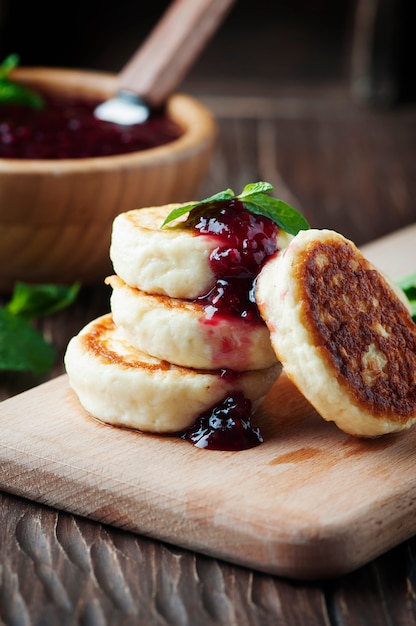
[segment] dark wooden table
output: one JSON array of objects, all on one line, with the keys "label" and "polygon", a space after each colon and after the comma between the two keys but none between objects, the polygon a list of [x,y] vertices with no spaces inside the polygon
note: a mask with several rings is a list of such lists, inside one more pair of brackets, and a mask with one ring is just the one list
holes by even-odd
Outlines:
[{"label": "dark wooden table", "polygon": [[[410,626],[416,623],[416,538],[412,538],[357,571],[333,580],[308,582],[286,580],[242,568],[33,503],[3,492],[0,496],[0,623],[10,625],[154,625],[220,625],[359,626]],[[360,245],[416,221],[416,107],[408,106],[388,112],[371,112],[356,106],[342,86],[308,89],[294,87],[267,93],[252,89],[257,97],[241,97],[228,90],[228,97],[202,96],[218,117],[220,129],[218,148],[200,198],[230,186],[238,192],[246,183],[264,179],[275,185],[276,194],[302,210],[312,226],[335,228]],[[71,308],[43,321],[42,328],[61,353],[51,377],[63,372],[61,357],[69,339],[88,321],[109,310],[109,291],[104,285],[84,287],[78,300]],[[1,377],[1,398],[5,398],[38,381],[11,375]]]}]

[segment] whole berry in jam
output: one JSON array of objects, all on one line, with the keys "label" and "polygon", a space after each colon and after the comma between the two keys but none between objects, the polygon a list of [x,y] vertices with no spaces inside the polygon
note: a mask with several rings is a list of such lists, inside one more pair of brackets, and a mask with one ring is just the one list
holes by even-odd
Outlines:
[{"label": "whole berry in jam", "polygon": [[217,315],[225,315],[237,316],[252,323],[262,323],[256,305],[254,293],[254,282],[265,260],[275,252],[278,228],[274,222],[266,217],[254,214],[247,210],[241,201],[232,198],[232,200],[203,205],[193,210],[187,222],[193,229],[203,235],[208,235],[218,239],[218,245],[212,252],[209,259],[211,269],[216,279],[216,283],[209,293],[202,295],[196,300],[205,305],[208,319],[213,319]]},{"label": "whole berry in jam", "polygon": [[242,202],[236,199],[214,203],[210,206],[204,205],[192,211],[192,222],[193,228],[202,234],[216,236],[219,241],[219,245],[212,253],[210,259],[211,268],[216,276],[227,277],[253,277],[258,273],[259,267],[267,257],[274,253],[276,248],[277,225],[271,220],[263,216],[254,214],[247,210]]},{"label": "whole berry in jam", "polygon": [[197,447],[214,450],[233,451],[248,449],[259,445],[263,440],[259,430],[251,426],[250,415],[252,406],[250,401],[242,393],[238,393],[233,396],[229,396],[206,412],[202,414],[192,427],[182,435],[182,438],[188,440]]}]

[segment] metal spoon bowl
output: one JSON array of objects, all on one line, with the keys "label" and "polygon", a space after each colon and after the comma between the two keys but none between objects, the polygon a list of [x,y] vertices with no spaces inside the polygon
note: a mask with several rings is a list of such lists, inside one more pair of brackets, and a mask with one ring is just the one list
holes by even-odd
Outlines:
[{"label": "metal spoon bowl", "polygon": [[221,24],[235,0],[174,0],[143,44],[124,67],[118,75],[118,92],[114,97],[100,104],[95,110],[95,116],[99,119],[125,125],[144,123],[148,118],[152,109],[160,107],[181,81],[209,40]]}]

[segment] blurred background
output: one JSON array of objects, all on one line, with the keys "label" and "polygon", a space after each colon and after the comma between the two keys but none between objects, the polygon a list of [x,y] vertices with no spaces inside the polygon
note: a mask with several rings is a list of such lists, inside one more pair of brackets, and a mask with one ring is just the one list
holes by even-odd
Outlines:
[{"label": "blurred background", "polygon": [[[209,193],[232,184],[237,187],[260,177],[278,186],[280,196],[295,202],[315,226],[335,227],[361,244],[415,220],[416,77],[415,72],[416,49],[413,31],[416,14],[416,2],[412,0],[255,0],[237,0],[225,22],[199,58],[179,88],[200,97],[217,116],[220,126],[220,146],[209,178],[201,193]],[[0,0],[0,58],[16,51],[20,56],[22,65],[45,65],[87,68],[118,72],[145,38],[170,3],[166,0],[131,1],[77,0],[64,4],[48,0],[40,3]],[[363,207],[370,217],[364,224],[356,205]],[[259,158],[249,160],[246,151],[257,152]],[[388,215],[382,208],[389,202]]]},{"label": "blurred background", "polygon": [[[374,85],[367,86],[375,100],[388,104],[414,97],[416,48],[413,32],[416,4],[413,0],[297,0],[288,3],[282,0],[238,0],[226,21],[192,69],[186,80],[186,86],[212,93],[222,93],[224,89],[246,93],[255,87],[265,89],[284,84],[358,80],[364,73]],[[20,54],[22,64],[89,68],[116,72],[120,70],[153,27],[169,4],[168,0],[150,0],[134,3],[129,0],[115,2],[74,0],[66,5],[48,0],[39,3],[0,0],[0,54],[2,58],[11,52]]]}]

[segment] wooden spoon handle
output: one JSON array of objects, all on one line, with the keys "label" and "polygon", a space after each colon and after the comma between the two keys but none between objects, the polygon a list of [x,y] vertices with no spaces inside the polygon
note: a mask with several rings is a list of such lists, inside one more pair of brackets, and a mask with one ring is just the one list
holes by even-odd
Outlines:
[{"label": "wooden spoon handle", "polygon": [[150,105],[155,107],[160,106],[175,89],[206,44],[209,39],[217,29],[235,0],[174,0],[144,43],[120,72],[118,76],[119,89],[132,91],[141,97]]}]

